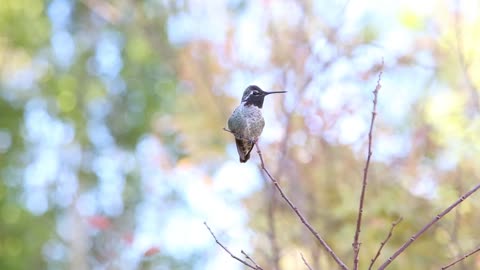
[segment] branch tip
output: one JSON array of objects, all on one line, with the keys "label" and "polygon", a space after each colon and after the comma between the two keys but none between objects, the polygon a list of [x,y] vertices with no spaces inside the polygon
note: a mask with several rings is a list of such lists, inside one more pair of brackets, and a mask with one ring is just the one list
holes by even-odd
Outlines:
[{"label": "branch tip", "polygon": [[368,183],[368,172],[371,158],[372,154],[373,132],[373,128],[375,119],[377,115],[376,108],[378,97],[378,93],[381,88],[381,84],[380,84],[383,72],[384,64],[383,57],[380,67],[380,71],[378,77],[377,83],[373,91],[373,105],[369,131],[368,136],[368,142],[367,157],[363,171],[362,186],[359,203],[358,213],[356,225],[356,229],[352,245],[354,253],[354,265],[353,269],[358,270],[359,260],[360,244],[359,240],[361,229],[363,210],[364,201],[366,192],[366,188]]},{"label": "branch tip", "polygon": [[206,222],[205,220],[204,223],[204,224],[214,239],[217,244],[234,259],[240,262],[246,266],[251,269],[258,270],[263,270],[262,268],[255,263],[253,261],[247,254],[242,251],[242,255],[243,254],[251,261],[256,265],[254,266],[236,256],[225,247],[217,238],[211,229]]},{"label": "branch tip", "polygon": [[375,262],[378,258],[380,255],[383,248],[390,239],[393,234],[393,231],[395,228],[403,219],[402,217],[399,217],[399,219],[391,224],[391,227],[387,236],[385,240],[381,242],[380,246],[374,258],[372,258],[368,270],[371,270]]},{"label": "branch tip", "polygon": [[310,266],[304,257],[302,253],[300,253],[300,255],[305,265],[308,269],[309,270],[313,270],[311,266]]}]

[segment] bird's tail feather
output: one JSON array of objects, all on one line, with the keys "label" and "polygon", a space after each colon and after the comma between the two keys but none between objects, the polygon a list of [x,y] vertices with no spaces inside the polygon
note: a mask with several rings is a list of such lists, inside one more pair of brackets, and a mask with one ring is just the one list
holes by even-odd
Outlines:
[{"label": "bird's tail feather", "polygon": [[250,154],[253,148],[254,144],[254,143],[247,140],[241,139],[236,138],[235,140],[237,148],[237,151],[239,155],[239,159],[241,163],[244,163],[248,161],[250,157]]}]

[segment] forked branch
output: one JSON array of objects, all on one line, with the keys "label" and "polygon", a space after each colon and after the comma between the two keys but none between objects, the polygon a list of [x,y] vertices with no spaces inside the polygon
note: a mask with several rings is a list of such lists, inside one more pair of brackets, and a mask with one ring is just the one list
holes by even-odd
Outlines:
[{"label": "forked branch", "polygon": [[240,262],[246,266],[251,269],[258,270],[263,270],[263,268],[262,268],[255,263],[245,252],[241,251],[246,257],[247,259],[251,261],[254,265],[252,265],[246,261],[236,256],[225,247],[217,238],[205,221],[204,224],[216,242],[220,247],[228,253],[231,257]]},{"label": "forked branch", "polygon": [[256,268],[254,268],[259,270],[262,269],[251,257],[242,250],[241,251],[241,252],[246,258],[248,260],[254,264]]},{"label": "forked branch", "polygon": [[398,220],[393,223],[392,224],[389,232],[385,240],[381,242],[380,246],[374,258],[372,259],[369,267],[368,270],[371,270],[375,262],[380,255],[383,248],[389,240],[393,234],[393,230],[402,220],[401,216]]}]

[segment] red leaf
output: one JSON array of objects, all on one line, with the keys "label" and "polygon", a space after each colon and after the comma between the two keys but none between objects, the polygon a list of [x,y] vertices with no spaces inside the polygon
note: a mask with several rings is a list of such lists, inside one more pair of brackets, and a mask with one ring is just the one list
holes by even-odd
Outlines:
[{"label": "red leaf", "polygon": [[129,245],[131,245],[133,242],[134,238],[132,233],[125,233],[123,236],[123,240]]},{"label": "red leaf", "polygon": [[153,247],[149,248],[149,249],[145,251],[144,256],[151,256],[156,254],[161,250],[157,247]]},{"label": "red leaf", "polygon": [[111,225],[111,223],[109,219],[103,216],[92,216],[87,219],[89,225],[97,229],[102,230],[108,229]]}]

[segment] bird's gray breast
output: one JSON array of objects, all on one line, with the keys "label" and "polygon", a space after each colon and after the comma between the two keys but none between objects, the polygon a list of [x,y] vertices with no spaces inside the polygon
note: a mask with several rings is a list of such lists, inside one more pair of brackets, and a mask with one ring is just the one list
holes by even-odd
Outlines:
[{"label": "bird's gray breast", "polygon": [[265,123],[262,114],[261,109],[255,106],[246,106],[242,104],[235,109],[228,121],[228,127],[235,135],[237,137],[245,139],[250,139],[254,140],[258,138],[261,134],[263,130]]}]

